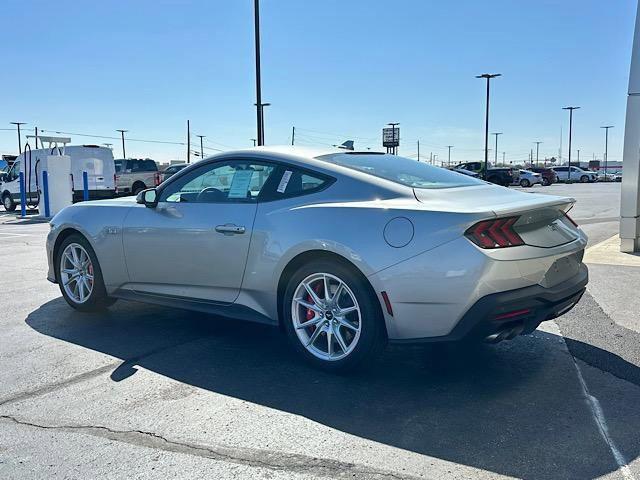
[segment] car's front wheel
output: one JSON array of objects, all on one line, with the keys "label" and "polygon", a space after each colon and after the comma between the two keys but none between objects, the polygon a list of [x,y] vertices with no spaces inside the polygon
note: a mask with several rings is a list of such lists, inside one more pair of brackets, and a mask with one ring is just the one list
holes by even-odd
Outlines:
[{"label": "car's front wheel", "polygon": [[101,269],[94,251],[86,238],[78,234],[73,234],[63,240],[56,253],[56,275],[61,293],[68,304],[77,310],[86,311],[96,311],[104,309],[114,303],[115,299],[108,297],[103,281]]},{"label": "car's front wheel", "polygon": [[288,283],[283,300],[283,323],[289,339],[296,351],[313,364],[329,371],[346,371],[367,364],[381,352],[386,342],[384,322],[379,303],[366,279],[352,269],[336,262],[322,260],[306,264],[293,274]]},{"label": "car's front wheel", "polygon": [[583,183],[588,183],[589,181],[589,177],[586,175],[582,175],[580,178],[580,182]]},{"label": "car's front wheel", "polygon": [[520,186],[524,188],[530,187],[531,185],[529,180],[527,179],[521,179],[520,182]]}]

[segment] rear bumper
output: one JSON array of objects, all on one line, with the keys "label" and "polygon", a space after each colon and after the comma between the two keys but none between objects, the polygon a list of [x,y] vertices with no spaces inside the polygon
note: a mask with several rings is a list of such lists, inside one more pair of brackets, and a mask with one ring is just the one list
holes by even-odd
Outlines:
[{"label": "rear bumper", "polygon": [[391,343],[424,343],[462,340],[467,339],[484,339],[499,340],[510,338],[514,335],[532,333],[541,322],[559,317],[573,308],[581,298],[588,282],[588,268],[582,263],[577,274],[565,281],[551,288],[546,288],[536,285],[488,295],[478,300],[465,314],[448,335],[414,339],[390,340]]}]

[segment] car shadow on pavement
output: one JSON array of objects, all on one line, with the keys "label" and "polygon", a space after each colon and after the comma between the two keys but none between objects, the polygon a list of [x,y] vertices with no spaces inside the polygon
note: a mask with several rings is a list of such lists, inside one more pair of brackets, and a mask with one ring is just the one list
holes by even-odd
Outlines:
[{"label": "car shadow on pavement", "polygon": [[[390,347],[373,367],[359,374],[340,376],[319,372],[300,361],[278,329],[172,309],[120,301],[105,314],[84,314],[71,310],[60,297],[45,304],[29,314],[26,323],[40,333],[124,360],[110,375],[113,383],[131,378],[138,366],[196,387],[305,417],[334,429],[405,450],[514,477],[544,479],[569,478],[594,478],[615,471],[617,467],[595,424],[576,375],[575,366],[560,337],[541,332],[494,346],[435,345],[424,347]],[[631,433],[640,431],[640,416],[631,416],[623,425],[625,438],[637,438]],[[630,462],[638,456],[640,439],[622,449]]]}]

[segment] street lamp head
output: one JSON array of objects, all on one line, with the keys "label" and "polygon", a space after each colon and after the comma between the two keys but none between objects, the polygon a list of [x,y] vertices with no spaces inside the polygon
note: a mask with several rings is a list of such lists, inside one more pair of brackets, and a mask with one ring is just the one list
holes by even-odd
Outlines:
[{"label": "street lamp head", "polygon": [[576,106],[566,106],[568,107],[563,107],[564,110],[572,110],[579,109],[582,107]]},{"label": "street lamp head", "polygon": [[120,129],[115,130],[118,132],[124,133],[128,132],[128,130]]},{"label": "street lamp head", "polygon": [[503,134],[503,132],[496,132],[492,133],[492,135],[497,135],[495,136]]},{"label": "street lamp head", "polygon": [[386,125],[395,126],[396,126],[401,124],[398,122],[390,122]]},{"label": "street lamp head", "polygon": [[485,74],[477,75],[476,74],[476,78],[485,78],[489,79],[501,76],[501,74],[499,73],[494,74],[484,73]]},{"label": "street lamp head", "polygon": [[607,126],[601,126],[600,128],[606,129],[613,128],[615,127],[611,125]]}]

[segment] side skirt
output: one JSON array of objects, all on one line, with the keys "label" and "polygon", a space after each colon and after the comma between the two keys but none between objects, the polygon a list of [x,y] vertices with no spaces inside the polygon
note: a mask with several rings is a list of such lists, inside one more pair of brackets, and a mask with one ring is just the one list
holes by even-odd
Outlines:
[{"label": "side skirt", "polygon": [[109,295],[115,298],[189,310],[247,321],[277,326],[278,322],[246,306],[237,304],[224,304],[203,300],[198,300],[176,296],[159,295],[120,289]]}]

